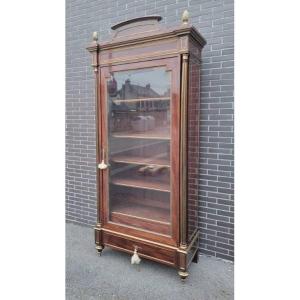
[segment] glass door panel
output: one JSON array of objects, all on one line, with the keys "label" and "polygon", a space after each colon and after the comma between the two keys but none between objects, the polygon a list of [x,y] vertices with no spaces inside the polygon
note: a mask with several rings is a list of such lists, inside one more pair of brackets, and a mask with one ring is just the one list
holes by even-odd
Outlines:
[{"label": "glass door panel", "polygon": [[171,73],[163,67],[155,67],[133,70],[112,72],[110,78],[107,82],[108,99],[108,145],[109,173],[109,221],[116,223],[166,235],[171,235],[170,198],[170,147],[171,105],[170,101]]}]

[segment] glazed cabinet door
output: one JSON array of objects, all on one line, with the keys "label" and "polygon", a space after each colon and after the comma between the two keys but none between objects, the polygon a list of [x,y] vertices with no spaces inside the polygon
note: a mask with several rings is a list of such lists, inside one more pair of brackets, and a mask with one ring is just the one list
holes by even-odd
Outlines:
[{"label": "glazed cabinet door", "polygon": [[101,120],[102,134],[100,151],[103,161],[100,167],[102,174],[102,194],[104,227],[121,232],[174,244],[178,244],[179,226],[178,220],[179,216],[179,106],[179,58],[171,58],[152,61],[111,66],[101,67]]}]

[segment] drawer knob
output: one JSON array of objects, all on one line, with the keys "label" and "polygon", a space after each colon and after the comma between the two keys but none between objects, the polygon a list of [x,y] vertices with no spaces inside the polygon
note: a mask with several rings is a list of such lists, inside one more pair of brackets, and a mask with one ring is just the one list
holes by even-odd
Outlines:
[{"label": "drawer knob", "polygon": [[137,247],[135,247],[134,252],[131,258],[131,264],[139,264],[141,262],[141,258],[139,256],[137,252]]}]

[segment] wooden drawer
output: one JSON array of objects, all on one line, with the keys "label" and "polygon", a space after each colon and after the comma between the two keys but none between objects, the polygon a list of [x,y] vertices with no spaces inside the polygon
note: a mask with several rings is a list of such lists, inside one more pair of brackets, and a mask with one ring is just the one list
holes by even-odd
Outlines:
[{"label": "wooden drawer", "polygon": [[127,237],[126,238],[113,234],[103,231],[103,244],[112,248],[130,253],[133,253],[135,246],[137,249],[139,256],[162,263],[173,266],[177,265],[176,264],[176,249],[169,249],[162,246],[155,245],[147,242],[134,240]]}]

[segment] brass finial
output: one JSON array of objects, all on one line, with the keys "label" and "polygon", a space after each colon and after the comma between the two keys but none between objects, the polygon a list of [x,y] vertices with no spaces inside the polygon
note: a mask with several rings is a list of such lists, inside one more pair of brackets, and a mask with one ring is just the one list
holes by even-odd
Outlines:
[{"label": "brass finial", "polygon": [[98,41],[98,32],[96,31],[94,32],[93,33],[93,41],[96,42]]},{"label": "brass finial", "polygon": [[188,23],[189,17],[189,13],[187,9],[185,9],[182,15],[182,19],[181,17],[182,21],[182,24],[187,25]]}]

